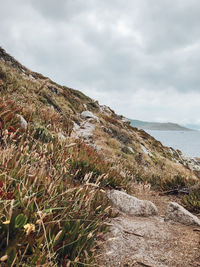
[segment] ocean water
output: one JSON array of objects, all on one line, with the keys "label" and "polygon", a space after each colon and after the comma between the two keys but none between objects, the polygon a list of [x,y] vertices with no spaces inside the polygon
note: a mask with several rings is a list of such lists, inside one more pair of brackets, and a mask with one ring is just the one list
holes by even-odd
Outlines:
[{"label": "ocean water", "polygon": [[162,131],[150,130],[146,130],[149,134],[162,143],[163,145],[173,147],[174,149],[178,149],[180,150],[186,155],[190,157],[200,157],[200,131]]}]

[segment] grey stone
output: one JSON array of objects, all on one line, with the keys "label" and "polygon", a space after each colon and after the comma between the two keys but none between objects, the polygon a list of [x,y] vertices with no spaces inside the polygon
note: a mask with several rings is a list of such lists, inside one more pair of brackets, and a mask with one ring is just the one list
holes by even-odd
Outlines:
[{"label": "grey stone", "polygon": [[130,124],[130,120],[123,116],[122,117],[121,121],[127,124]]},{"label": "grey stone", "polygon": [[64,140],[62,141],[66,140],[66,138],[60,131],[58,134],[59,139]]},{"label": "grey stone", "polygon": [[27,122],[22,116],[18,114],[18,115],[16,116],[20,118],[20,122],[21,128],[26,129],[27,127],[28,122],[27,124]]},{"label": "grey stone", "polygon": [[52,86],[48,86],[49,90],[53,93],[57,94],[58,96],[59,93],[58,89],[56,87]]},{"label": "grey stone", "polygon": [[128,147],[128,148],[130,152],[130,153],[134,154],[135,153],[133,149],[131,148],[133,147]]},{"label": "grey stone", "polygon": [[91,118],[96,120],[99,121],[98,117],[91,112],[89,111],[84,111],[81,113],[81,117],[85,119],[90,119]]},{"label": "grey stone", "polygon": [[188,225],[199,225],[200,227],[200,221],[198,218],[183,207],[177,203],[175,202],[169,202],[169,204],[168,204],[165,216],[165,220],[170,220],[181,223],[181,224]]},{"label": "grey stone", "polygon": [[141,147],[144,153],[148,155],[149,157],[153,157],[152,153],[146,149],[146,147],[142,144],[141,143]]},{"label": "grey stone", "polygon": [[109,107],[105,105],[101,105],[100,108],[101,113],[105,114],[106,115],[111,115],[115,112],[109,108]]},{"label": "grey stone", "polygon": [[124,192],[116,190],[110,190],[112,191],[108,191],[107,194],[108,197],[116,208],[125,213],[128,215],[137,216],[143,216],[147,217],[148,216],[157,215],[158,213],[157,207],[151,202],[146,200],[139,200],[138,198],[131,196]]}]

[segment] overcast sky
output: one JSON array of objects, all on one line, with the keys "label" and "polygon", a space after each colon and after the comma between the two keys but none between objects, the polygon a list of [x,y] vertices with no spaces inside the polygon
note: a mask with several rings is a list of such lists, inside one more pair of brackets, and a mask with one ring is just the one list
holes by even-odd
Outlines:
[{"label": "overcast sky", "polygon": [[167,121],[183,123],[200,123],[200,0],[194,0],[63,0],[7,0],[1,2],[0,13],[0,26],[1,46],[18,60],[29,68],[48,76],[59,83],[82,91],[89,96],[111,107],[118,113],[130,118],[152,121]]}]

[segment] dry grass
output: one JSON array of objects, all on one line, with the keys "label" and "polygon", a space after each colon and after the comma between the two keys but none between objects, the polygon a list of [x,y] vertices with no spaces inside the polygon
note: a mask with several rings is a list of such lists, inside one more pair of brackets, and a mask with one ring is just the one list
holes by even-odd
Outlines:
[{"label": "dry grass", "polygon": [[[0,106],[0,225],[1,229],[0,238],[0,259],[3,266],[79,266],[88,265],[95,266],[94,258],[96,239],[106,228],[103,222],[108,215],[110,217],[109,204],[104,192],[105,187],[122,188],[128,191],[134,191],[135,182],[150,184],[160,190],[171,188],[182,185],[187,186],[195,182],[197,177],[182,165],[171,161],[171,156],[168,149],[144,132],[125,125],[115,117],[99,114],[101,123],[95,127],[93,138],[102,151],[97,153],[94,149],[77,140],[75,147],[69,145],[75,141],[68,137],[65,141],[59,142],[57,132],[61,132],[70,137],[74,119],[80,120],[78,115],[84,108],[84,103],[98,114],[98,107],[96,103],[80,92],[66,87],[62,87],[39,75],[34,74],[36,79],[31,78],[14,69],[0,61],[0,87],[1,91]],[[189,198],[185,198],[185,203],[192,208],[199,209],[199,195],[193,191]],[[22,115],[29,122],[26,131],[20,128],[18,114]],[[123,153],[120,148],[130,145],[136,153],[132,154]],[[142,143],[153,153],[152,158],[144,153],[141,148]],[[56,87],[55,91],[48,86]],[[101,126],[108,130],[106,133]]]},{"label": "dry grass", "polygon": [[[109,204],[103,189],[106,185],[116,188],[126,187],[126,181],[112,163],[104,161],[103,157],[96,152],[90,147],[79,141],[76,145],[70,146],[71,138],[61,142],[53,134],[53,130],[57,132],[64,128],[62,118],[56,111],[48,107],[43,108],[41,116],[37,115],[37,109],[33,106],[19,108],[16,103],[6,98],[0,98],[0,133],[0,225],[1,229],[0,240],[0,258],[5,259],[5,264],[18,266],[39,265],[55,266],[59,265],[80,266],[87,264],[94,266],[95,241],[98,234],[106,229],[103,223],[104,219],[110,214]],[[28,119],[29,126],[25,131],[21,129],[17,114],[21,114]],[[45,122],[41,125],[35,123],[37,116],[40,123]],[[51,124],[50,131],[46,128]]]},{"label": "dry grass", "polygon": [[[88,152],[83,153],[84,149],[74,151],[75,148],[68,148],[68,145],[62,144],[58,141],[45,144],[33,139],[33,134],[28,131],[18,138],[17,145],[15,141],[15,133],[8,135],[7,130],[3,130],[1,138],[4,142],[4,146],[0,150],[0,225],[1,229],[0,238],[0,257],[7,256],[6,264],[14,266],[42,265],[47,263],[47,266],[68,265],[78,266],[92,263],[95,246],[94,240],[98,233],[104,230],[103,219],[109,215],[108,202],[100,185],[104,180],[104,176],[99,173],[87,173],[87,168],[85,169],[80,166],[75,166],[76,172],[74,168],[74,164],[80,157],[83,161],[87,161],[86,155]],[[108,172],[107,165],[102,169]]]}]

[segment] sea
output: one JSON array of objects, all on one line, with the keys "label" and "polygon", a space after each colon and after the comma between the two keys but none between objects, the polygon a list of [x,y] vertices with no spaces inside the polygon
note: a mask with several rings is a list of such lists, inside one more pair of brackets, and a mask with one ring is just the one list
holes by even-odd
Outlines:
[{"label": "sea", "polygon": [[173,147],[174,149],[178,149],[180,150],[186,155],[192,158],[196,157],[200,157],[200,131],[196,130],[197,131],[164,131],[150,130],[146,130],[147,134],[148,133],[163,144],[165,146]]}]

